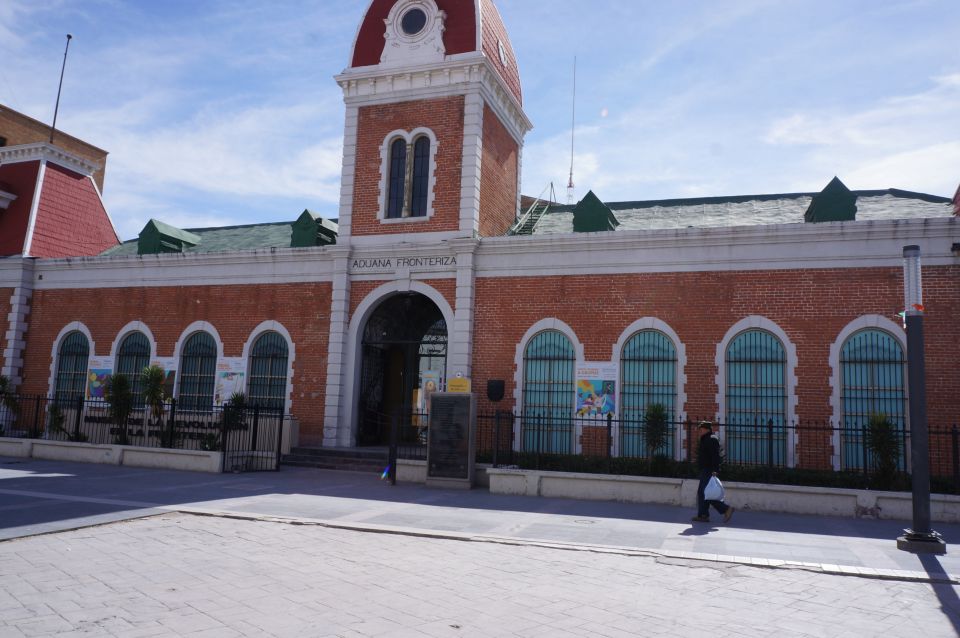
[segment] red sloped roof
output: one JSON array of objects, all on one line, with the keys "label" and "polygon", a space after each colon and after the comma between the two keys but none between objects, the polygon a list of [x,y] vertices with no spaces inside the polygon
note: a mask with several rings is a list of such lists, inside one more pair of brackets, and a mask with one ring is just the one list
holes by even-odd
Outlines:
[{"label": "red sloped roof", "polygon": [[0,210],[0,256],[18,255],[22,254],[25,234],[27,229],[40,161],[35,161],[4,165],[0,166],[0,179],[4,185],[1,190],[17,195],[17,199],[12,202],[6,210]]},{"label": "red sloped roof", "polygon": [[52,258],[97,255],[107,249],[120,243],[102,203],[90,178],[48,162],[41,190],[38,211],[30,251],[31,256]]}]

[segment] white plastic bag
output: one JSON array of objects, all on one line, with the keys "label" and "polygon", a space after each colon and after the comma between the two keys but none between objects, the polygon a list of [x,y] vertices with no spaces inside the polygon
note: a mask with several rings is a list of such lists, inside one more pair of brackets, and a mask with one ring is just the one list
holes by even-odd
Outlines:
[{"label": "white plastic bag", "polygon": [[709,481],[704,490],[704,499],[708,501],[724,501],[724,488],[721,482],[716,476],[712,476]]}]

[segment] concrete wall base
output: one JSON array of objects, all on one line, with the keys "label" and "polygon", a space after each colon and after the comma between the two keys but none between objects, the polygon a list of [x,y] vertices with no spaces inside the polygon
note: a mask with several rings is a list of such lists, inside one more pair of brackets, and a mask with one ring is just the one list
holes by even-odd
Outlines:
[{"label": "concrete wall base", "polygon": [[110,445],[100,445],[63,441],[54,441],[39,439],[24,439],[0,438],[0,456],[76,462],[108,464],[150,468],[216,473],[221,471],[221,452],[215,452],[157,448],[141,448],[132,446]]},{"label": "concrete wall base", "polygon": [[[496,494],[535,496],[642,503],[695,507],[698,479],[601,475],[495,468],[487,468],[485,473],[489,480],[489,491]],[[896,492],[725,482],[726,502],[743,511],[760,511],[909,521],[912,517],[912,494],[905,492]],[[960,496],[933,494],[931,498],[931,519],[937,522],[960,523]]]}]

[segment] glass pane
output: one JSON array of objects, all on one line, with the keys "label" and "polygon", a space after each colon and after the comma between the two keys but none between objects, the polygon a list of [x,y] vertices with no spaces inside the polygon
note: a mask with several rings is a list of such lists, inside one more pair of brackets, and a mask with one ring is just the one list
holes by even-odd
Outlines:
[{"label": "glass pane", "polygon": [[411,216],[426,216],[427,210],[430,143],[429,137],[419,137],[415,143],[414,148],[414,158],[411,209]]},{"label": "glass pane", "polygon": [[287,384],[288,348],[286,340],[277,332],[271,331],[259,336],[251,350],[249,387],[247,401],[250,406],[256,405],[273,410],[282,410],[285,406]]},{"label": "glass pane", "polygon": [[212,336],[204,332],[197,332],[187,340],[181,357],[179,390],[178,397],[180,409],[185,410],[210,410],[213,405],[217,356],[217,349],[216,344]]},{"label": "glass pane", "polygon": [[391,144],[388,191],[388,201],[387,218],[398,218],[402,217],[403,208],[406,165],[406,142],[402,139],[397,139]]},{"label": "glass pane", "polygon": [[85,335],[80,332],[72,332],[63,339],[58,355],[57,375],[55,385],[55,399],[58,404],[65,404],[84,396],[87,379],[87,368],[89,352],[89,343]]}]

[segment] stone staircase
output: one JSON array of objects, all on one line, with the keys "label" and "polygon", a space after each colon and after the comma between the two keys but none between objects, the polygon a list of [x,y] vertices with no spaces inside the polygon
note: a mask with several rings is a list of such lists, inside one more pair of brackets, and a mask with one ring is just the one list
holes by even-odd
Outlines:
[{"label": "stone staircase", "polygon": [[384,447],[350,448],[325,448],[293,447],[289,455],[284,455],[281,459],[281,465],[348,471],[380,473],[386,468],[388,461],[388,449]]}]

